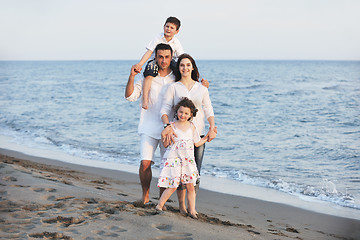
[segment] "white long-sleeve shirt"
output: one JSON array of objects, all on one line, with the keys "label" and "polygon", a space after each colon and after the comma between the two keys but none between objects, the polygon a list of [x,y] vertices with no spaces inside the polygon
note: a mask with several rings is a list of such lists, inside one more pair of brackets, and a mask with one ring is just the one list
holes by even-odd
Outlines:
[{"label": "white long-sleeve shirt", "polygon": [[[163,97],[169,85],[174,82],[175,78],[172,72],[164,77],[159,76],[153,78],[149,94],[149,102],[147,111],[141,107],[140,119],[138,127],[138,133],[146,135],[156,139],[161,139],[161,133],[163,129],[163,124],[161,120],[160,109],[161,109]],[[139,79],[134,86],[134,92],[125,100],[131,101],[135,101],[141,96],[142,90],[143,79]]]},{"label": "white long-sleeve shirt", "polygon": [[214,116],[214,112],[209,95],[208,89],[198,82],[195,82],[194,86],[192,87],[190,91],[180,82],[175,82],[169,86],[165,94],[160,112],[161,116],[165,114],[168,116],[170,121],[172,120],[174,116],[173,107],[184,97],[191,99],[198,111],[195,118],[193,118],[193,122],[196,127],[198,131],[201,135],[205,134],[205,120],[204,118],[208,119],[209,117]]}]

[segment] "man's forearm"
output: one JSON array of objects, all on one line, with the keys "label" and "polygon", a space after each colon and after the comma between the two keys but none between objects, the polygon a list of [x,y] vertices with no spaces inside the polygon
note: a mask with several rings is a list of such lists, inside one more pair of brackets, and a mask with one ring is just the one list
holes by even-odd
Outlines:
[{"label": "man's forearm", "polygon": [[125,98],[128,98],[134,91],[134,82],[135,76],[130,75],[126,86],[125,93]]}]

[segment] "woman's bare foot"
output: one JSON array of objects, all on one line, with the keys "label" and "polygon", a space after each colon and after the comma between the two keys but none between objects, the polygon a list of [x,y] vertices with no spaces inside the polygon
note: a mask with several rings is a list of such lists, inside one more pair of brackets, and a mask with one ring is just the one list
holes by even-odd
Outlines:
[{"label": "woman's bare foot", "polygon": [[194,219],[198,219],[198,213],[196,211],[191,213],[190,212],[189,216]]},{"label": "woman's bare foot", "polygon": [[179,210],[181,215],[186,216],[188,215],[188,212],[185,206],[179,206]]},{"label": "woman's bare foot", "polygon": [[185,210],[187,209],[183,210],[180,209],[180,214],[183,216],[188,216],[188,212]]}]

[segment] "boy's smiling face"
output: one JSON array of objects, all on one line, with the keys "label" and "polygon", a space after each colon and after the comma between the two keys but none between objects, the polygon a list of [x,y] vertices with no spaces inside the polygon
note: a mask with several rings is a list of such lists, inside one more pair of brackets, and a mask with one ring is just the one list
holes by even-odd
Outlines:
[{"label": "boy's smiling face", "polygon": [[178,29],[177,31],[177,28],[175,24],[171,23],[166,23],[164,27],[164,33],[165,37],[167,40],[171,40],[179,31]]}]

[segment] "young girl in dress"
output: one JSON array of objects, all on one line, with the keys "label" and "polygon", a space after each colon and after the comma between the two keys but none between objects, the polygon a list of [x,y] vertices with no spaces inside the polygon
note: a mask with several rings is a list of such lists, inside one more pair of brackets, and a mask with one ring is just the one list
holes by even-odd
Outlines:
[{"label": "young girl in dress", "polygon": [[191,100],[185,97],[175,106],[175,116],[177,120],[173,123],[171,125],[177,137],[175,137],[175,143],[170,145],[166,142],[162,142],[167,149],[164,155],[161,165],[161,171],[158,182],[158,187],[166,188],[162,194],[156,209],[162,211],[164,205],[180,184],[184,184],[188,192],[187,200],[188,200],[188,212],[191,217],[197,218],[197,213],[195,209],[195,198],[196,200],[195,189],[196,181],[199,177],[199,175],[194,158],[194,146],[198,147],[205,143],[208,139],[208,136],[200,138],[195,126],[191,121],[196,115],[197,110]]}]

